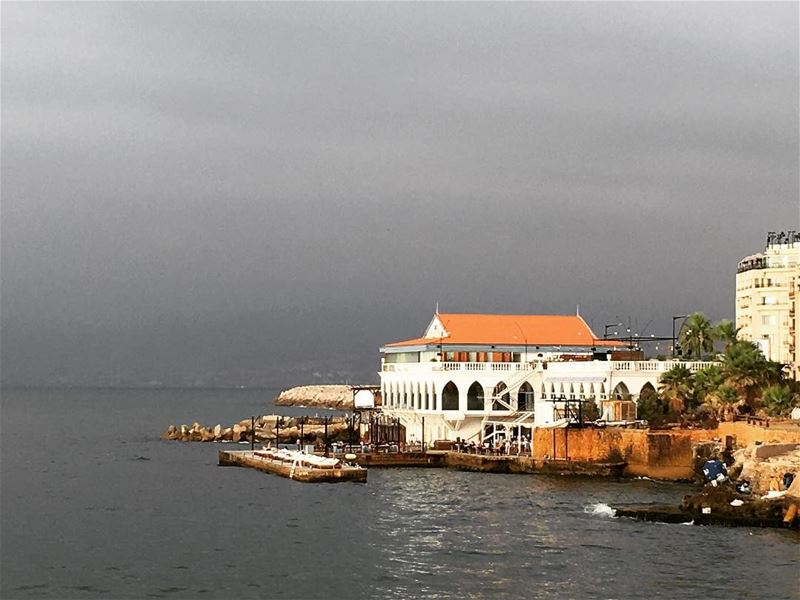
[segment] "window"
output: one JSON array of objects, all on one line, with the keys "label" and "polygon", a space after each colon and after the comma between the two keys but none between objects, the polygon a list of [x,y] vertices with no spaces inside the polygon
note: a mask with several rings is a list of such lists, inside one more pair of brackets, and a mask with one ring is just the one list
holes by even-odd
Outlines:
[{"label": "window", "polygon": [[458,410],[459,406],[459,392],[457,386],[450,380],[442,390],[442,410]]},{"label": "window", "polygon": [[480,383],[476,381],[470,387],[468,391],[467,404],[467,410],[484,410],[484,390]]}]

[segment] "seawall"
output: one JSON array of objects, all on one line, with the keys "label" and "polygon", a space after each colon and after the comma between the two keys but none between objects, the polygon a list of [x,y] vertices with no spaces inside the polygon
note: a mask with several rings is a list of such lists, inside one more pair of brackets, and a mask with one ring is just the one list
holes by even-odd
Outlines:
[{"label": "seawall", "polygon": [[584,461],[609,464],[626,463],[622,473],[626,476],[646,476],[654,479],[675,480],[692,480],[695,475],[695,447],[700,442],[718,441],[731,447],[741,447],[758,442],[765,443],[800,443],[800,427],[793,425],[766,427],[741,422],[721,423],[717,429],[686,429],[660,430],[617,428],[613,427],[599,428],[535,429],[533,439],[533,460],[538,464],[559,461],[567,462]]}]

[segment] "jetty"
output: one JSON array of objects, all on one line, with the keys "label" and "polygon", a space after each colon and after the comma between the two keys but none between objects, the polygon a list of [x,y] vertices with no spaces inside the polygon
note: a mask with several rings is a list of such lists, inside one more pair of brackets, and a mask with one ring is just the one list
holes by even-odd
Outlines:
[{"label": "jetty", "polygon": [[367,470],[360,466],[344,462],[337,458],[328,458],[311,454],[283,449],[272,450],[264,449],[260,450],[234,451],[219,451],[219,466],[236,466],[253,468],[261,471],[278,475],[302,482],[316,483],[325,482],[343,482],[347,481],[366,483],[367,479]]}]

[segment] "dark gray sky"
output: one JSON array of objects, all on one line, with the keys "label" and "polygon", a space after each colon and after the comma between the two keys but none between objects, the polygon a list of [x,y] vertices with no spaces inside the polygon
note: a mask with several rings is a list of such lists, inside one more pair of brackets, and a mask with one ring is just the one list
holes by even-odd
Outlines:
[{"label": "dark gray sky", "polygon": [[420,334],[438,301],[444,311],[573,313],[577,303],[597,334],[618,316],[648,333],[669,334],[672,315],[699,309],[713,318],[733,317],[736,260],[762,247],[767,230],[798,229],[798,3],[581,3],[441,4],[143,3],[15,4],[2,5],[2,375],[4,383],[137,381],[253,383],[376,378],[379,344]]}]

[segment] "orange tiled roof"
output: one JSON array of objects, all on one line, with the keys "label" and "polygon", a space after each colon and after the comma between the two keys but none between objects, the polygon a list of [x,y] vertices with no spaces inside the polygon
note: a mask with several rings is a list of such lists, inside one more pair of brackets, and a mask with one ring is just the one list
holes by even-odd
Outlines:
[{"label": "orange tiled roof", "polygon": [[[438,317],[448,334],[441,339],[441,343],[449,345],[518,345],[577,346],[620,346],[620,341],[597,339],[589,327],[581,317],[576,315],[516,315],[439,313]],[[386,344],[386,347],[396,347],[435,344],[440,342],[438,337],[423,337]]]}]

